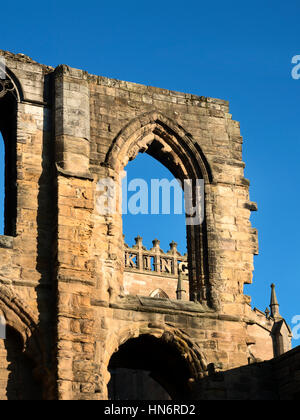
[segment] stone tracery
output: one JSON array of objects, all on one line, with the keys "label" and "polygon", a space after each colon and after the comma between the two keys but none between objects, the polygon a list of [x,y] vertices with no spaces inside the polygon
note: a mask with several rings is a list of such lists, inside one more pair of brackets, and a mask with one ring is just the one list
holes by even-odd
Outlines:
[{"label": "stone tracery", "polygon": [[11,93],[15,94],[15,89],[14,85],[11,80],[7,79],[0,79],[0,99],[4,97],[8,92],[13,92]]}]

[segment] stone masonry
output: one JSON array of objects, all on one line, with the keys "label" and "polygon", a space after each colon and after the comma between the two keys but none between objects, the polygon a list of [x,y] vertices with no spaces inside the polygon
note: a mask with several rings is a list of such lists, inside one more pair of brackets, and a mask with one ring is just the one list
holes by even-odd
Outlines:
[{"label": "stone masonry", "polygon": [[[217,389],[213,382],[216,374],[230,377],[230,372],[241,369],[252,377],[258,363],[266,367],[260,371],[274,372],[275,355],[280,360],[278,369],[296,356],[279,358],[291,348],[291,331],[279,313],[274,288],[270,314],[251,309],[251,298],[243,293],[244,285],[252,282],[253,258],[258,252],[258,233],[249,222],[250,214],[258,208],[249,198],[249,181],[245,179],[240,126],[231,116],[228,102],[105,78],[63,65],[54,68],[36,63],[27,56],[0,51],[0,57],[5,63],[5,78],[0,85],[0,128],[6,149],[5,236],[0,236],[0,313],[7,322],[7,340],[0,340],[0,399],[27,399],[94,400],[107,399],[112,368],[149,370],[172,398],[237,398],[240,394],[227,391]],[[173,244],[168,254],[161,255],[158,240],[152,250],[144,250],[139,237],[135,248],[128,249],[124,244],[121,213],[100,214],[97,204],[101,198],[99,180],[112,179],[120,190],[120,175],[126,166],[139,153],[147,153],[162,163],[180,180],[205,179],[205,219],[203,224],[187,225],[188,257],[179,256]],[[146,264],[148,258],[160,258],[154,273],[128,255],[137,251],[137,257]],[[294,398],[297,393],[276,393],[268,393],[269,398]],[[179,280],[187,294],[181,299],[175,299]],[[184,258],[189,270],[180,275],[178,265]],[[254,400],[260,391],[256,381],[251,395]],[[167,290],[160,290],[158,278],[164,278]],[[196,200],[196,189],[192,188],[191,199]],[[135,285],[140,282],[146,285],[144,289]],[[135,360],[128,355],[139,354]]]}]

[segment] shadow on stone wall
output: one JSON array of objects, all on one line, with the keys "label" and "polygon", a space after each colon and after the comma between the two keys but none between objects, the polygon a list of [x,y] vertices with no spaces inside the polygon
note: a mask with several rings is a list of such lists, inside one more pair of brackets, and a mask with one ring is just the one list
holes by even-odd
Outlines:
[{"label": "shadow on stone wall", "polygon": [[194,399],[207,400],[300,400],[300,346],[279,357],[267,362],[258,363],[223,372],[215,372],[213,365],[209,365],[209,376],[199,381],[195,387]]},{"label": "shadow on stone wall", "polygon": [[42,369],[47,373],[48,377],[50,371],[52,376],[43,379],[47,386],[45,393],[44,398],[49,399],[55,398],[55,369],[52,364],[55,364],[53,350],[56,337],[56,324],[54,321],[56,318],[56,276],[57,234],[57,191],[55,165],[55,146],[53,142],[52,131],[52,99],[49,95],[49,92],[53,91],[52,84],[53,84],[52,75],[45,75],[44,88],[44,99],[48,106],[44,107],[43,124],[42,157],[42,172],[38,182],[39,187],[38,196],[37,223],[37,261],[36,268],[40,275],[40,282],[36,289],[38,308],[40,316],[39,323],[39,330],[41,333],[41,341],[43,345],[43,349],[44,359]]},{"label": "shadow on stone wall", "polygon": [[[172,362],[169,356],[165,360],[161,360],[161,353],[156,353],[147,342],[146,349],[150,351],[135,352],[131,344],[139,344],[136,340],[132,340],[127,346],[121,346],[121,351],[115,354],[110,363],[112,377],[109,387],[109,398],[113,400],[122,400],[126,399],[135,400],[143,400],[147,399],[158,400],[168,400],[167,392],[170,382],[176,385],[170,392],[172,399],[191,400],[236,400],[249,401],[262,400],[266,401],[285,400],[300,400],[300,346],[281,356],[270,361],[252,364],[223,372],[216,372],[213,364],[208,366],[208,376],[194,383],[188,392],[183,393],[174,378],[181,380],[179,371],[176,376],[176,367],[179,360],[174,358],[173,369],[166,369],[166,361]],[[163,381],[160,376],[167,373]],[[153,377],[158,382],[148,380]],[[175,376],[170,378],[171,371]],[[150,368],[150,372],[145,371]]]},{"label": "shadow on stone wall", "polygon": [[17,332],[10,328],[7,328],[7,337],[4,342],[5,344],[7,368],[7,376],[6,395],[3,397],[9,400],[15,400],[19,401],[30,400],[42,400],[42,394],[40,385],[34,380],[34,364],[23,352],[23,348],[22,341]]},{"label": "shadow on stone wall", "polygon": [[[190,389],[189,379],[191,376],[189,365],[174,346],[155,337],[147,335],[142,336],[128,340],[125,344],[121,345],[118,351],[114,353],[110,361],[109,368],[112,377],[109,386],[109,399],[160,400],[169,399],[169,395],[172,399],[188,399],[190,394]],[[144,384],[137,384],[140,380]]]}]

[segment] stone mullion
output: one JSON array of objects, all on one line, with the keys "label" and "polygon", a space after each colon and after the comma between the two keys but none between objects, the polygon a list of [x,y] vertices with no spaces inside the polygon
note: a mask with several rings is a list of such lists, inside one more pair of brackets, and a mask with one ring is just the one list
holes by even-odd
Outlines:
[{"label": "stone mullion", "polygon": [[174,242],[170,243],[170,249],[169,253],[171,254],[172,258],[172,274],[175,276],[179,275],[178,274],[178,258],[177,243]]},{"label": "stone mullion", "polygon": [[174,276],[177,276],[178,274],[178,257],[175,257],[174,255],[173,260],[173,272]]},{"label": "stone mullion", "polygon": [[159,254],[158,254],[154,256],[154,262],[155,272],[160,273],[161,271],[161,259]]},{"label": "stone mullion", "polygon": [[142,250],[138,250],[137,255],[137,266],[138,270],[142,271],[144,270],[143,259],[143,254]]},{"label": "stone mullion", "polygon": [[161,273],[161,258],[160,241],[156,239],[153,242],[153,247],[151,251],[155,252],[154,253],[154,262],[155,272],[160,273]]},{"label": "stone mullion", "polygon": [[149,255],[148,253],[143,255],[143,266],[145,271],[150,271],[152,270],[151,261],[152,255]]}]

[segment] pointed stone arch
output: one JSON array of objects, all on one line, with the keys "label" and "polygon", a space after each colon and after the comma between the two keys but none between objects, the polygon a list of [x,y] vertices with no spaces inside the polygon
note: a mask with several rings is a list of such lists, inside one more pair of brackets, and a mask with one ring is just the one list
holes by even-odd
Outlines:
[{"label": "pointed stone arch", "polygon": [[25,303],[11,287],[1,284],[0,285],[0,314],[4,317],[7,328],[16,332],[21,341],[21,350],[24,355],[30,359],[34,367],[34,378],[39,382],[50,385],[52,378],[47,368],[46,353],[41,338],[38,327],[39,323],[38,315]]},{"label": "pointed stone arch", "polygon": [[[16,293],[13,289],[8,286],[0,284],[0,309],[3,314],[7,324],[18,332],[22,338],[24,349],[25,350],[29,343],[29,339],[34,336],[37,330],[38,322],[38,317],[26,304]],[[37,348],[35,348],[35,352],[39,352]]]},{"label": "pointed stone arch", "polygon": [[[147,153],[165,166],[179,181],[190,180],[194,181],[203,179],[205,184],[205,202],[209,203],[210,188],[213,181],[213,175],[209,164],[199,144],[190,133],[172,119],[156,110],[138,116],[126,125],[115,138],[106,158],[105,165],[116,180],[120,179],[120,175],[129,161],[134,160],[139,153]],[[190,300],[206,304],[211,307],[215,306],[212,295],[209,275],[208,252],[207,216],[203,223],[187,226],[187,237],[189,268]],[[196,201],[196,189],[194,186],[192,194],[193,206]]]},{"label": "pointed stone arch", "polygon": [[141,152],[147,152],[165,165],[177,178],[182,179],[196,177],[204,179],[206,183],[211,183],[213,180],[211,169],[202,151],[200,146],[186,130],[170,118],[157,111],[153,111],[141,115],[130,122],[121,130],[114,140],[112,146],[107,154],[106,163],[110,168],[118,171],[123,169],[127,165],[128,161],[132,160]]},{"label": "pointed stone arch", "polygon": [[[100,372],[100,376],[104,381],[103,385],[106,389],[111,377],[108,368],[112,356],[118,351],[121,346],[133,339],[147,336],[155,338],[162,343],[169,345],[177,351],[180,358],[187,363],[189,371],[191,383],[196,382],[207,375],[207,361],[205,356],[196,342],[191,339],[185,332],[175,328],[171,325],[163,324],[144,324],[142,323],[138,325],[126,327],[118,331],[113,331],[108,335],[105,343],[104,356],[101,362],[102,371]],[[104,389],[104,395],[106,392]]]}]

